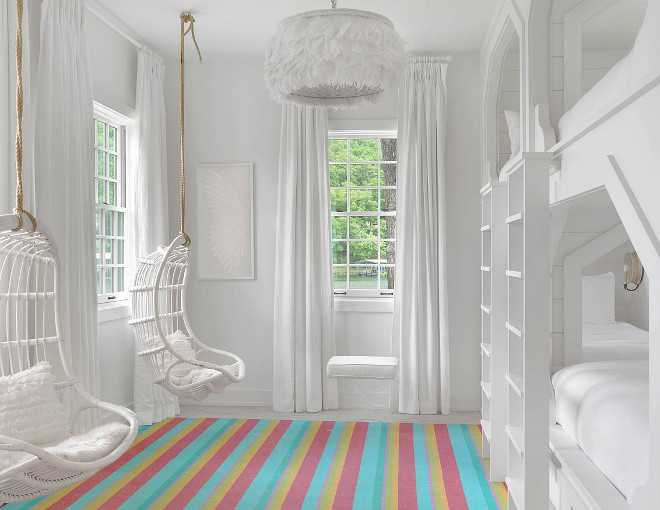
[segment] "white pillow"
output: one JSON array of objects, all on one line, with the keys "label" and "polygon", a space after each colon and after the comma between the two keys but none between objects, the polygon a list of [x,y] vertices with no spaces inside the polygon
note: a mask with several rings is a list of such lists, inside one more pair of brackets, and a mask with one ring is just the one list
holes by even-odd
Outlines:
[{"label": "white pillow", "polygon": [[583,276],[582,281],[582,322],[585,324],[611,324],[615,322],[615,276],[611,271],[605,274],[594,276]]},{"label": "white pillow", "polygon": [[511,157],[516,156],[521,150],[521,135],[520,130],[521,120],[519,111],[509,110],[505,110],[504,112],[507,124],[511,147]]},{"label": "white pillow", "polygon": [[[67,414],[59,398],[54,386],[56,378],[49,363],[41,362],[28,369],[9,376],[0,377],[0,434],[41,446],[61,441],[70,436]],[[14,452],[0,451],[0,469],[6,468],[32,458],[28,455]]]}]

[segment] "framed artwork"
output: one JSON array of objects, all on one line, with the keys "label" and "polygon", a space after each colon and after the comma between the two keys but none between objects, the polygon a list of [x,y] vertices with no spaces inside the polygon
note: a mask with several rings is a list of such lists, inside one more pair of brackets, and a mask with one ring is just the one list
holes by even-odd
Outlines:
[{"label": "framed artwork", "polygon": [[204,280],[254,279],[253,195],[253,164],[247,163],[235,164],[206,164],[197,166],[198,258],[198,278]]}]

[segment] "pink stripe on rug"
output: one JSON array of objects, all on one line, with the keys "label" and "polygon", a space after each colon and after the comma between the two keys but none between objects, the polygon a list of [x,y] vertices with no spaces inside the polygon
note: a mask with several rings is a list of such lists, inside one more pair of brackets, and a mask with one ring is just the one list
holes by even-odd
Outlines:
[{"label": "pink stripe on rug", "polygon": [[311,445],[296,477],[292,483],[283,505],[282,508],[287,509],[296,510],[301,508],[312,480],[332,431],[335,422],[325,421],[321,426]]},{"label": "pink stripe on rug", "polygon": [[400,427],[399,438],[399,469],[398,492],[399,509],[404,510],[417,508],[417,488],[416,486],[413,429],[413,423],[402,423]]},{"label": "pink stripe on rug", "polygon": [[291,424],[292,420],[281,420],[276,426],[246,466],[245,468],[222,499],[214,503],[218,504],[218,508],[235,508],[238,504],[256,476]]},{"label": "pink stripe on rug", "polygon": [[337,489],[333,508],[341,510],[344,509],[352,508],[355,495],[356,486],[361,464],[366,437],[369,424],[362,422],[357,423],[353,432]]},{"label": "pink stripe on rug", "polygon": [[445,483],[445,488],[448,502],[451,510],[468,510],[468,506],[451,442],[447,426],[446,425],[436,424],[434,427],[438,449],[439,457]]}]

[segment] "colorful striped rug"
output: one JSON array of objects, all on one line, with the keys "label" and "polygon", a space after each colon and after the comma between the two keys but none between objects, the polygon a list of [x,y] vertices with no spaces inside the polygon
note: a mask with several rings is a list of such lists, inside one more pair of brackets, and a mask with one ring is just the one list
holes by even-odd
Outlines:
[{"label": "colorful striped rug", "polygon": [[451,425],[240,419],[172,419],[143,429],[131,449],[119,460],[90,478],[44,499],[21,505],[8,505],[2,510],[35,508],[104,509],[194,509],[198,508],[245,509],[398,509],[504,510],[506,506],[506,488],[504,484],[489,483],[484,463],[478,453],[481,449],[481,431],[478,425]]}]

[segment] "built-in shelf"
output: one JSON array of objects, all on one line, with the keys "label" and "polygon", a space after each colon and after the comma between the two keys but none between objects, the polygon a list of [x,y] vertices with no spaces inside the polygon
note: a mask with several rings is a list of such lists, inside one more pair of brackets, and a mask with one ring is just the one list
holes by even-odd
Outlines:
[{"label": "built-in shelf", "polygon": [[481,232],[487,232],[491,231],[491,226],[489,225],[485,225],[481,227]]},{"label": "built-in shelf", "polygon": [[523,427],[519,426],[515,426],[507,425],[505,428],[508,436],[512,444],[518,453],[520,457],[524,457],[524,431]]},{"label": "built-in shelf", "polygon": [[491,315],[491,307],[486,305],[481,305],[481,310],[487,314]]},{"label": "built-in shelf", "polygon": [[520,271],[510,270],[506,270],[506,276],[513,278],[521,279],[523,277],[523,273]]},{"label": "built-in shelf", "polygon": [[486,397],[489,399],[491,398],[491,384],[487,382],[483,382],[482,380],[481,384],[482,390]]},{"label": "built-in shelf", "polygon": [[523,218],[523,214],[520,212],[510,216],[505,219],[505,222],[508,224],[522,223]]},{"label": "built-in shelf", "polygon": [[481,271],[484,272],[490,272],[491,270],[490,266],[481,266]]},{"label": "built-in shelf", "polygon": [[491,424],[490,420],[481,420],[481,426],[483,431],[485,435],[489,442],[491,439]]},{"label": "built-in shelf", "polygon": [[515,508],[520,509],[525,508],[523,507],[524,501],[524,483],[520,478],[506,477],[506,482],[509,494],[513,500],[515,505]]},{"label": "built-in shelf", "polygon": [[513,322],[506,322],[505,325],[507,329],[520,338],[522,338],[523,334],[523,329],[521,324]]},{"label": "built-in shelf", "polygon": [[492,347],[490,343],[482,343],[481,346],[481,348],[483,352],[486,356],[490,356],[492,352]]},{"label": "built-in shelf", "polygon": [[513,374],[506,374],[506,379],[512,389],[516,392],[519,397],[524,398],[524,393],[523,378],[521,375]]}]

